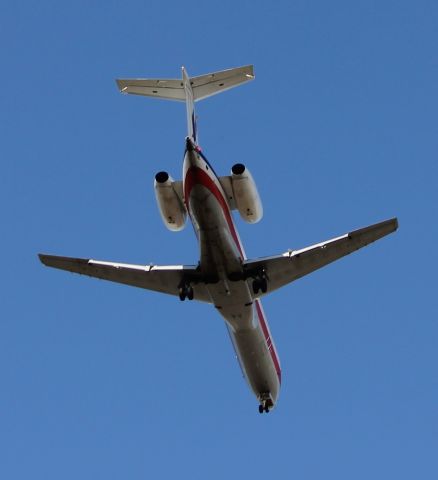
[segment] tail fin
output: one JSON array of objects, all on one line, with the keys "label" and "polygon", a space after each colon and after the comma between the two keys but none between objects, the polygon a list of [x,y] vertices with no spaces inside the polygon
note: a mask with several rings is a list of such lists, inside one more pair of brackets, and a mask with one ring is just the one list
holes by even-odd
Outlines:
[{"label": "tail fin", "polygon": [[186,102],[187,110],[188,134],[196,143],[196,130],[194,108],[194,102],[198,101],[240,85],[255,78],[252,64],[248,65],[195,77],[189,77],[183,66],[182,71],[182,80],[172,79],[126,79],[116,80],[121,93],[139,95]]},{"label": "tail fin", "polygon": [[183,87],[185,91],[185,95],[187,116],[187,120],[188,136],[197,144],[197,131],[195,111],[194,105],[195,99],[195,95],[192,82],[186,71],[184,67],[182,69]]}]

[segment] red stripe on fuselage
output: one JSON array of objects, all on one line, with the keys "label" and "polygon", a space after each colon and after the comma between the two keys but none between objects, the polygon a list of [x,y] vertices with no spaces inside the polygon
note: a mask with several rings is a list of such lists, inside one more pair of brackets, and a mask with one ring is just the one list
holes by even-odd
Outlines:
[{"label": "red stripe on fuselage", "polygon": [[[197,167],[191,167],[187,170],[184,182],[184,196],[186,205],[188,210],[190,194],[195,185],[200,184],[209,190],[217,200],[222,209],[229,228],[230,232],[241,255],[243,260],[246,258],[237,233],[228,204],[218,187],[209,175],[201,169]],[[265,339],[271,357],[280,383],[281,383],[281,370],[275,347],[271,338],[267,322],[262,311],[259,300],[255,300],[255,304],[258,317]]]},{"label": "red stripe on fuselage", "polygon": [[260,300],[255,300],[256,309],[259,319],[261,327],[265,337],[270,354],[276,370],[279,381],[281,384],[281,369],[278,358],[273,341],[270,336],[269,328],[260,304]]},{"label": "red stripe on fuselage", "polygon": [[241,255],[242,261],[246,258],[235,227],[228,204],[218,187],[210,176],[200,168],[196,167],[190,167],[186,173],[184,187],[184,192],[186,205],[188,208],[189,202],[190,194],[193,187],[198,184],[203,186],[212,193],[220,205],[222,209],[231,234],[238,249]]}]

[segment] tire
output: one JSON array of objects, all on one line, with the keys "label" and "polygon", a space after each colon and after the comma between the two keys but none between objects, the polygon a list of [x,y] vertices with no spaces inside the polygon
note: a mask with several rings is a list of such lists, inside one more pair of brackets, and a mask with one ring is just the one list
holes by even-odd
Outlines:
[{"label": "tire", "polygon": [[189,301],[193,300],[194,296],[194,292],[193,287],[189,286],[191,287],[188,287],[187,292],[187,297]]},{"label": "tire", "polygon": [[253,292],[256,296],[257,295],[260,289],[260,283],[258,279],[254,279],[252,284]]}]

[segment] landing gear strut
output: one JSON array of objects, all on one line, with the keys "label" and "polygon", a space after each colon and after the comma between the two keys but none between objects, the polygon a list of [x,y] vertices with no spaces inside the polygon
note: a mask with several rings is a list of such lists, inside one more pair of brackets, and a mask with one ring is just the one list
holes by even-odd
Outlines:
[{"label": "landing gear strut", "polygon": [[259,272],[259,273],[254,279],[252,283],[253,292],[256,296],[260,290],[262,293],[266,293],[267,291],[268,286],[267,282],[268,278],[265,270],[264,269]]},{"label": "landing gear strut", "polygon": [[189,284],[181,284],[179,287],[178,292],[180,300],[183,301],[187,298],[189,299],[187,300],[193,300],[194,296],[194,294],[193,287]]}]

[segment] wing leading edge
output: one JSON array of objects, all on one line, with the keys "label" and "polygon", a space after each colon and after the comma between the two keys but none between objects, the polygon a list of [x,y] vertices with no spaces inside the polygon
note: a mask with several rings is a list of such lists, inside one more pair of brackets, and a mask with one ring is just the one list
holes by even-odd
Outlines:
[{"label": "wing leading edge", "polygon": [[350,232],[338,237],[295,251],[288,251],[281,255],[253,260],[246,261],[243,265],[248,275],[265,270],[268,280],[268,293],[273,291],[306,275],[387,235],[398,229],[398,218],[394,218]]},{"label": "wing leading edge", "polygon": [[205,284],[202,280],[199,270],[194,266],[186,266],[182,265],[172,266],[142,265],[138,265],[101,261],[89,259],[76,258],[39,254],[39,258],[44,265],[51,267],[110,281],[177,296],[179,295],[178,288],[181,283],[185,281],[189,281],[193,287],[195,300],[211,303],[211,299]]},{"label": "wing leading edge", "polygon": [[[373,225],[350,232],[343,235],[299,250],[288,251],[280,255],[245,261],[243,265],[246,278],[257,275],[263,270],[268,278],[268,293],[296,280],[393,232],[398,228],[398,220],[394,218]],[[184,282],[188,282],[193,286],[195,300],[211,303],[212,301],[204,279],[196,266],[187,266],[181,265],[173,266],[137,265],[51,255],[39,254],[39,258],[44,265],[51,267],[110,281],[177,296],[179,295],[178,287]]]}]

